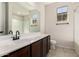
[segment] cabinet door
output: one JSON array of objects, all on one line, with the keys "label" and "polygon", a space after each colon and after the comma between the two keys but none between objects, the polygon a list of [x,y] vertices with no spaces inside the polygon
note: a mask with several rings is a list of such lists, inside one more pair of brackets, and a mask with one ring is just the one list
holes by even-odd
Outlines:
[{"label": "cabinet door", "polygon": [[47,54],[49,52],[50,46],[50,36],[47,36]]},{"label": "cabinet door", "polygon": [[29,57],[30,55],[30,46],[26,46],[28,47],[25,47],[21,49],[16,51],[9,54],[8,57]]},{"label": "cabinet door", "polygon": [[50,47],[50,36],[48,36],[42,39],[42,41],[43,47],[42,45],[43,50],[42,53],[43,51],[43,56],[46,56],[48,54]]},{"label": "cabinet door", "polygon": [[40,57],[41,55],[41,41],[42,40],[38,41],[32,44],[31,47],[32,57]]},{"label": "cabinet door", "polygon": [[45,37],[43,40],[43,48],[42,46],[43,50],[43,56],[46,56],[47,52],[47,39]]}]

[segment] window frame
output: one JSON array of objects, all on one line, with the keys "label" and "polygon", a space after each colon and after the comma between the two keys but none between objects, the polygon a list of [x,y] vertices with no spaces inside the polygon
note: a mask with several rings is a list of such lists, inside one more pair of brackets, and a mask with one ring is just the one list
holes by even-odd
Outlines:
[{"label": "window frame", "polygon": [[[69,24],[68,13],[68,6],[61,6],[61,7],[57,7],[56,12],[57,18],[56,25],[63,24]],[[64,20],[61,20],[65,17],[63,16],[64,14],[61,16],[62,19],[60,19],[61,21],[58,21],[58,13],[59,15],[58,10],[59,8],[63,8],[63,7],[67,7],[67,13],[66,20],[63,21]],[[63,13],[64,13],[64,12],[63,11]]]}]

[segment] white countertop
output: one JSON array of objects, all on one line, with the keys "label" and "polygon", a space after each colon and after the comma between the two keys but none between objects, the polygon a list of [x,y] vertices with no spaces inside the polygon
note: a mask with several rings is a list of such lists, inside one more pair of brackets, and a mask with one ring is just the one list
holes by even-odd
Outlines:
[{"label": "white countertop", "polygon": [[25,46],[30,45],[30,44],[39,40],[44,37],[48,36],[48,34],[34,33],[28,33],[30,34],[25,34],[21,35],[20,39],[16,40],[12,40],[11,36],[9,35],[0,37],[0,56],[2,56],[7,55],[7,54],[17,50],[18,49],[19,49]]}]

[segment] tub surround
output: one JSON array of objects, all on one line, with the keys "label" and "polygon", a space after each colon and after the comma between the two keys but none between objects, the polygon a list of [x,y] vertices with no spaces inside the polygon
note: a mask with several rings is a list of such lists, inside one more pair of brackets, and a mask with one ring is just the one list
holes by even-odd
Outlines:
[{"label": "tub surround", "polygon": [[3,38],[2,36],[0,39],[0,56],[3,56],[8,54],[21,48],[25,46],[27,46],[35,42],[40,40],[45,37],[49,35],[48,34],[34,33],[31,33],[27,34],[23,34],[21,35],[19,40],[12,40],[11,36],[10,35]]}]

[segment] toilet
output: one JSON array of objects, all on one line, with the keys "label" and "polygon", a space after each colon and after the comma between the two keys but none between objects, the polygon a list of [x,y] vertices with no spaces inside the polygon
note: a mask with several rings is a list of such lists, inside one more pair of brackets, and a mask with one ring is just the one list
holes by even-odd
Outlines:
[{"label": "toilet", "polygon": [[51,40],[51,49],[55,49],[54,50],[56,49],[56,41],[55,40]]}]

